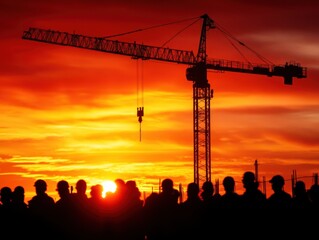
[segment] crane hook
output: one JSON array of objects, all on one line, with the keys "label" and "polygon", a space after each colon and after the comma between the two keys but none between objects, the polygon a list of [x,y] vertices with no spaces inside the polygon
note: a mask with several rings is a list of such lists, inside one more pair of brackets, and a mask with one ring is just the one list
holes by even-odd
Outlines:
[{"label": "crane hook", "polygon": [[140,142],[141,140],[141,128],[142,118],[144,115],[144,107],[138,107],[137,110],[137,114],[138,120],[140,124]]},{"label": "crane hook", "polygon": [[144,107],[138,107],[137,110],[137,114],[138,120],[141,124],[142,121],[142,117],[144,116]]}]

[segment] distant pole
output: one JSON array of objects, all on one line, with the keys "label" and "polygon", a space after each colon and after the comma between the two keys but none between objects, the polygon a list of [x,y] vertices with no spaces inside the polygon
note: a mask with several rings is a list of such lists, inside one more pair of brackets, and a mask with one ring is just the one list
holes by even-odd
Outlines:
[{"label": "distant pole", "polygon": [[266,179],[264,175],[263,178],[263,191],[266,196],[267,196],[266,185]]},{"label": "distant pole", "polygon": [[218,195],[219,195],[219,179],[216,179],[215,182],[215,194]]},{"label": "distant pole", "polygon": [[259,182],[258,177],[259,179],[258,174],[258,160],[256,159],[254,163],[255,169],[255,174],[256,182]]},{"label": "distant pole", "polygon": [[314,176],[314,185],[318,185],[318,173],[315,173]]},{"label": "distant pole", "polygon": [[183,190],[181,182],[179,185],[179,191],[180,193],[179,198],[179,202],[182,203],[183,201]]},{"label": "distant pole", "polygon": [[291,177],[292,191],[292,196],[295,196],[295,191],[294,190],[297,179],[297,174],[296,170],[293,170],[292,179]]}]

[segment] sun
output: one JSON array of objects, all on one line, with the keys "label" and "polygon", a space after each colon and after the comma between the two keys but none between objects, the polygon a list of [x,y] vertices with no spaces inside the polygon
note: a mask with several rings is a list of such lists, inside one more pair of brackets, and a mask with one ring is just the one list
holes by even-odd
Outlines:
[{"label": "sun", "polygon": [[116,187],[117,187],[114,181],[109,180],[105,180],[107,181],[104,181],[101,183],[103,187],[103,197],[105,197],[106,196],[108,192],[112,192],[112,193],[116,191]]}]

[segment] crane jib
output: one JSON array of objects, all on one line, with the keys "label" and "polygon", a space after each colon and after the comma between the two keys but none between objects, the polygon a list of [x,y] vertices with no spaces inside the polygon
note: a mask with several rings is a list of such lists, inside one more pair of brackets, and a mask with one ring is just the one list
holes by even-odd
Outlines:
[{"label": "crane jib", "polygon": [[167,48],[152,46],[141,44],[127,42],[123,42],[115,40],[111,40],[103,38],[93,37],[76,34],[71,34],[64,32],[34,28],[30,28],[29,30],[24,32],[22,38],[28,40],[32,40],[41,42],[54,44],[88,49],[117,54],[130,56],[136,58],[140,58],[145,60],[149,59],[162,61],[166,61],[192,65],[196,63],[196,58],[193,52],[189,51]]},{"label": "crane jib", "polygon": [[[65,32],[35,28],[29,28],[29,30],[24,31],[22,38],[24,39],[65,46],[69,46],[117,54],[124,55],[146,60],[148,59],[162,61],[173,62],[181,64],[194,65],[199,64],[196,57],[192,51],[180,50],[176,49],[166,48],[128,42],[123,42],[115,40],[111,40],[103,38],[86,36],[78,34],[72,34]],[[298,64],[288,64],[275,66],[271,65],[265,65],[246,63],[237,61],[233,61],[221,59],[207,59],[206,69],[223,71],[247,73],[271,76],[280,76],[285,78],[285,84],[292,84],[292,77],[303,78],[307,77],[307,72],[306,68],[302,67]]]}]

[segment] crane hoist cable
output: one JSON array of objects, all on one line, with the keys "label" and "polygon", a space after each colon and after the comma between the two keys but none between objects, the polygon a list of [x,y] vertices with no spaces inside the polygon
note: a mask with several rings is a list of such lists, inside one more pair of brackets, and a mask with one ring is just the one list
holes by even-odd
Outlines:
[{"label": "crane hoist cable", "polygon": [[194,24],[201,19],[199,19],[198,17],[198,19],[185,27],[179,31],[173,36],[164,43],[161,47],[165,47],[166,45],[167,44],[172,40],[178,35]]},{"label": "crane hoist cable", "polygon": [[274,63],[269,60],[251,48],[249,47],[244,43],[236,38],[226,30],[219,24],[215,22],[216,29],[217,29],[223,33],[226,37],[227,39],[231,44],[240,54],[247,62],[251,64],[246,58],[243,54],[239,49],[239,48],[235,46],[233,42],[231,40],[235,41],[236,42],[240,45],[246,48],[253,53],[260,59],[267,64],[272,65],[274,65]]},{"label": "crane hoist cable", "polygon": [[[141,124],[143,120],[142,118],[144,115],[144,92],[143,65],[143,59],[140,60],[141,62],[141,68],[139,68],[139,63],[139,59],[135,59],[137,60],[137,113],[138,121],[140,124],[140,142],[141,140],[142,133],[141,130]],[[163,47],[172,40],[178,35],[182,32],[184,31],[198,21],[199,19],[196,20],[178,32],[164,43],[161,47]],[[139,29],[139,30],[128,32],[131,33],[138,31],[142,31],[142,29]],[[157,25],[159,26],[155,26],[155,27],[164,26],[162,25]],[[169,24],[165,24],[163,25],[167,25]],[[181,21],[180,21],[178,22],[183,22]]]},{"label": "crane hoist cable", "polygon": [[[139,130],[140,136],[140,142],[141,140],[141,135],[142,137],[141,130],[141,124],[143,120],[142,118],[144,115],[144,89],[143,70],[143,60],[136,59],[137,65],[137,87],[137,113],[138,121],[140,125],[140,132]],[[141,69],[139,66],[141,63]],[[139,65],[139,61],[141,62]]]},{"label": "crane hoist cable", "polygon": [[147,30],[151,29],[165,26],[179,23],[192,20],[194,19],[198,19],[198,20],[201,18],[197,17],[191,17],[193,18],[189,18],[177,21],[157,25],[144,28],[137,29],[122,33],[110,35],[102,37],[103,38],[111,38],[125,35]]},{"label": "crane hoist cable", "polygon": [[[142,64],[139,64],[139,58],[132,58],[137,60],[137,71],[136,69],[137,75],[137,114],[139,125],[140,123],[139,140],[141,141],[142,134],[141,129],[141,124],[143,120],[144,112],[144,98],[143,67],[143,59],[140,60]],[[185,19],[178,21],[162,24],[149,27],[140,29],[138,29],[126,32],[107,36],[102,37],[105,38],[109,38],[121,36],[138,32],[151,29],[179,23],[196,19],[196,20],[191,23],[179,31],[161,45],[162,48],[175,38],[178,35],[197,22],[202,18],[196,17],[195,18],[191,18]],[[138,66],[141,65],[141,68]]]}]

